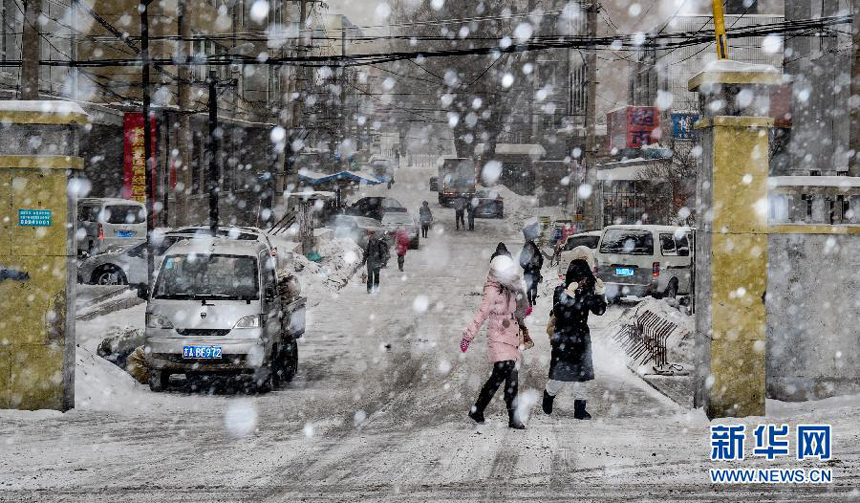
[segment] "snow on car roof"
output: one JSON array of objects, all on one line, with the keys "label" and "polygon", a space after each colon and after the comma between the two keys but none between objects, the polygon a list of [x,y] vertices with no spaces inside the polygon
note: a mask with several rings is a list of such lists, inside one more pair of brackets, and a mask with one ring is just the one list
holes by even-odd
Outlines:
[{"label": "snow on car roof", "polygon": [[269,251],[267,246],[261,242],[248,240],[246,241],[222,238],[202,237],[194,239],[181,241],[173,245],[168,251],[168,255],[182,255],[194,253],[203,254],[218,254],[255,256],[260,253]]}]

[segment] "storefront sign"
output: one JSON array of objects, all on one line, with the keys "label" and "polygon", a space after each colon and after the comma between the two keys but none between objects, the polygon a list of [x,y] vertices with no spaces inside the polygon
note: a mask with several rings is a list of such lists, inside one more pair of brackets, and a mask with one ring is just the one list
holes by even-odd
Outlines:
[{"label": "storefront sign", "polygon": [[655,143],[657,139],[654,134],[655,130],[659,129],[659,111],[657,107],[634,106],[627,106],[607,113],[607,124],[611,148],[622,149],[640,148],[643,146]]},{"label": "storefront sign", "polygon": [[681,113],[672,113],[672,127],[673,137],[677,139],[693,139],[694,135],[694,125],[699,118],[699,114],[695,113]]},{"label": "storefront sign", "polygon": [[49,209],[18,209],[18,225],[22,227],[50,227],[52,224],[52,211]]},{"label": "storefront sign", "polygon": [[[144,146],[144,131],[145,127],[143,113],[135,112],[124,113],[124,175],[123,194],[124,198],[138,201],[142,203],[146,203],[146,164]],[[156,122],[154,118],[150,121],[151,129],[152,155],[155,159],[157,130]],[[152,193],[156,185],[156,176],[157,170],[153,170],[152,183]]]}]

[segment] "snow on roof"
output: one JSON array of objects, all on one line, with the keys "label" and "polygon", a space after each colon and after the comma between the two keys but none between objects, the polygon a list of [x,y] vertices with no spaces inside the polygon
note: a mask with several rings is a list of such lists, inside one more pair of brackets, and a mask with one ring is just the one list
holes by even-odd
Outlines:
[{"label": "snow on roof", "polygon": [[[598,169],[597,174],[597,179],[604,181],[632,181],[641,180],[640,173],[651,164],[642,159],[639,158],[624,162],[632,164],[629,165],[611,168]],[[660,180],[663,178],[650,178],[653,180]]]},{"label": "snow on roof", "polygon": [[738,61],[725,59],[723,60],[714,60],[708,63],[703,70],[706,72],[732,72],[736,73],[740,72],[745,73],[781,73],[774,66],[765,64],[749,63]]},{"label": "snow on roof", "polygon": [[498,143],[495,150],[495,154],[541,155],[540,156],[547,154],[542,145],[538,144],[520,144]]},{"label": "snow on roof", "polygon": [[70,101],[56,100],[0,100],[0,112],[31,112],[49,114],[73,114],[88,115],[78,103]]},{"label": "snow on roof", "polygon": [[860,188],[860,177],[836,176],[774,176],[768,178],[768,185],[771,189],[779,187],[834,187],[842,189],[856,188]]}]

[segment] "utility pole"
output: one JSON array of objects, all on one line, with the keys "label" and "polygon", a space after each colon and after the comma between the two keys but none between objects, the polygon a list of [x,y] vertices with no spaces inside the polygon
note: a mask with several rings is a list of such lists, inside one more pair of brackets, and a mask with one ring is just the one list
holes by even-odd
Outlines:
[{"label": "utility pole", "polygon": [[584,202],[583,206],[584,218],[584,224],[587,230],[594,230],[602,228],[599,192],[597,181],[596,158],[596,110],[597,56],[594,44],[597,32],[597,15],[599,7],[597,0],[588,0],[586,23],[587,21],[587,37],[589,41],[586,51],[587,93],[585,124],[586,128],[586,140],[584,156],[585,166],[585,184],[591,187],[591,194]]},{"label": "utility pole", "polygon": [[[850,96],[855,100],[860,99],[860,0],[852,0],[852,37],[851,52],[853,53],[851,75]],[[853,107],[849,107],[850,120],[849,137],[849,148],[855,153],[849,165],[849,176],[860,176],[860,104],[855,103]]]},{"label": "utility pole", "polygon": [[146,164],[145,175],[146,196],[147,228],[147,277],[148,291],[151,291],[154,272],[154,251],[153,247],[154,221],[154,200],[155,196],[153,174],[154,164],[152,156],[152,142],[151,133],[152,129],[150,111],[150,67],[149,42],[148,7],[150,0],[141,0],[139,5],[141,44],[139,53],[142,63],[142,93],[144,128],[144,155]]},{"label": "utility pole", "polygon": [[[175,215],[174,222],[175,226],[189,224],[189,200],[188,196],[192,183],[192,158],[193,138],[191,128],[191,117],[189,113],[191,100],[191,71],[189,65],[181,65],[178,69],[178,75],[177,88],[179,113],[178,114],[179,127],[177,143],[180,155],[180,166],[177,172],[177,188],[173,188],[175,205],[174,211]],[[186,58],[190,57],[189,40],[191,35],[189,13],[189,0],[179,0],[177,21],[180,38],[178,42],[181,55]]]},{"label": "utility pole", "polygon": [[341,55],[340,94],[340,136],[341,158],[341,168],[347,169],[348,163],[345,168],[343,166],[345,159],[343,145],[347,136],[346,125],[346,118],[347,114],[346,103],[346,90],[347,78],[345,60],[346,42],[345,27],[341,22]]},{"label": "utility pole", "polygon": [[717,55],[719,60],[729,59],[728,52],[728,46],[723,6],[722,4],[723,0],[713,0],[713,14],[715,33]]},{"label": "utility pole", "polygon": [[22,37],[22,64],[20,78],[21,100],[39,100],[40,34],[38,20],[41,14],[41,0],[24,0],[24,19]]},{"label": "utility pole", "polygon": [[209,117],[207,149],[208,164],[207,175],[207,188],[209,192],[209,225],[214,237],[217,232],[219,216],[219,197],[217,156],[218,150],[218,145],[217,130],[218,126],[217,95],[217,80],[215,70],[210,70],[207,79],[209,94]]}]

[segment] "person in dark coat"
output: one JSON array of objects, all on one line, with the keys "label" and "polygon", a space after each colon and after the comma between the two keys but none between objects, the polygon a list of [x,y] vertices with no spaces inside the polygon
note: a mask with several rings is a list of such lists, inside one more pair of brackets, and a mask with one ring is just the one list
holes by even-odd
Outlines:
[{"label": "person in dark coat", "polygon": [[508,250],[503,242],[499,242],[496,249],[490,257],[490,262],[495,258],[500,255],[504,255],[510,258],[512,258],[511,254]]},{"label": "person in dark coat", "polygon": [[478,202],[478,198],[470,198],[467,205],[466,209],[467,213],[468,229],[470,231],[475,231],[474,223],[475,225],[475,212]]},{"label": "person in dark coat", "polygon": [[533,306],[536,302],[538,286],[542,279],[541,271],[544,259],[538,247],[533,240],[529,240],[525,244],[519,257],[520,265],[523,270],[523,275],[527,288],[528,303]]},{"label": "person in dark coat", "polygon": [[562,389],[567,382],[572,384],[574,396],[574,418],[579,419],[590,419],[591,415],[586,411],[587,397],[586,383],[594,379],[591,338],[588,323],[589,312],[600,316],[606,311],[605,288],[603,282],[595,277],[588,260],[576,259],[571,262],[567,270],[564,284],[554,290],[552,314],[554,318],[554,325],[551,338],[551,360],[548,380],[543,397],[542,408],[546,414],[551,414],[554,398]]},{"label": "person in dark coat", "polygon": [[459,230],[461,225],[465,228],[464,212],[467,204],[465,198],[461,197],[456,197],[453,202],[453,206],[455,211],[455,216],[456,230]]},{"label": "person in dark coat", "polygon": [[419,210],[419,219],[421,227],[422,238],[427,238],[428,234],[429,228],[433,220],[432,212],[429,207],[429,203],[427,201],[423,201],[422,205]]},{"label": "person in dark coat", "polygon": [[367,268],[367,293],[378,290],[379,284],[380,270],[385,264],[387,257],[387,246],[375,232],[370,235],[364,250],[364,254],[362,265],[366,264]]}]

